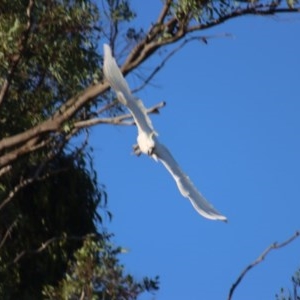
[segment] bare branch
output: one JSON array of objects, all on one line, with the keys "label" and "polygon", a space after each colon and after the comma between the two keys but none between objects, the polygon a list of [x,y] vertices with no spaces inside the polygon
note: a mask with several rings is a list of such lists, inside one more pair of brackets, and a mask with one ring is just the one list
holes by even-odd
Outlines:
[{"label": "bare branch", "polygon": [[168,53],[168,55],[164,57],[160,64],[156,66],[154,70],[151,73],[144,81],[139,87],[134,89],[133,92],[138,92],[138,91],[143,89],[153,78],[164,66],[170,58],[187,44],[190,39],[185,39],[181,44],[174,49]]},{"label": "bare branch", "polygon": [[85,296],[85,292],[83,288],[80,296],[80,300],[84,300]]},{"label": "bare branch", "polygon": [[90,127],[98,124],[102,124],[121,125],[125,125],[127,126],[134,125],[134,122],[132,121],[125,121],[132,118],[131,114],[124,114],[119,116],[106,118],[94,118],[86,120],[80,121],[78,121],[73,124],[74,128],[78,129]]},{"label": "bare branch", "polygon": [[[103,124],[120,125],[124,125],[128,126],[135,125],[135,123],[132,119],[132,115],[130,114],[124,114],[119,116],[108,118],[95,118],[83,121],[79,121],[74,123],[74,127],[77,128],[84,128],[96,125],[97,124]],[[161,102],[146,110],[148,114],[154,113],[158,113],[160,108],[164,107],[166,103],[165,102]],[[132,121],[125,121],[129,119]]]},{"label": "bare branch", "polygon": [[117,100],[116,100],[112,102],[107,104],[107,105],[104,106],[99,109],[96,113],[98,115],[99,115],[105,111],[115,106],[118,102]]},{"label": "bare branch", "polygon": [[[214,37],[212,36],[192,36],[194,37],[189,37],[184,39],[182,43],[181,43],[175,48],[166,55],[163,59],[160,64],[155,67],[155,68],[151,73],[144,81],[142,85],[132,91],[135,92],[136,92],[143,89],[165,65],[170,58],[172,57],[188,43],[195,40],[199,41],[203,41],[206,43],[208,39]],[[230,36],[229,34],[225,34],[222,36]]]},{"label": "bare branch", "polygon": [[263,261],[269,253],[273,250],[275,250],[286,246],[292,242],[298,237],[300,236],[300,231],[296,231],[292,236],[285,241],[279,244],[276,242],[271,245],[263,251],[261,255],[254,261],[247,266],[241,273],[237,279],[233,284],[230,289],[229,294],[227,300],[231,300],[234,292],[237,287],[240,283],[246,274],[254,267]]},{"label": "bare branch", "polygon": [[132,116],[128,115],[124,115],[120,116],[111,118],[95,118],[83,121],[79,121],[75,123],[74,122],[74,127],[78,129],[85,128],[93,126],[100,124],[121,125],[130,126],[134,125],[134,122],[132,121],[125,121],[124,119],[130,118]]},{"label": "bare branch", "polygon": [[167,15],[170,9],[171,3],[172,5],[173,0],[167,0],[163,7],[159,16],[157,20],[157,24],[162,24],[164,22],[165,18]]}]

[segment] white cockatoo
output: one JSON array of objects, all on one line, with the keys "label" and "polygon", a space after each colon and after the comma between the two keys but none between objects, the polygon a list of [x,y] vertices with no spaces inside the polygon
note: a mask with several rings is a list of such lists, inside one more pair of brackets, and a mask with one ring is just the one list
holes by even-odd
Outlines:
[{"label": "white cockatoo", "polygon": [[167,148],[158,141],[156,132],[153,127],[152,123],[141,100],[136,98],[132,95],[128,85],[112,55],[110,47],[106,44],[104,44],[104,58],[103,71],[106,79],[115,92],[119,101],[128,108],[138,128],[138,134],[137,141],[139,149],[142,153],[146,154],[152,157],[155,161],[160,160],[174,179],[181,194],[190,200],[193,206],[199,214],[208,219],[227,221],[227,218],[219,213],[201,194],[195,187],[186,174],[181,169]]}]

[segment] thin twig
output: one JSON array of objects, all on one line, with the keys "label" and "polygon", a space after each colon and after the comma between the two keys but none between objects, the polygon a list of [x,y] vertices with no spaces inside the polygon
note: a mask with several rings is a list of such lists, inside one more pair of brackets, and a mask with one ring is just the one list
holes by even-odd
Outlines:
[{"label": "thin twig", "polygon": [[87,238],[88,237],[94,237],[97,235],[93,234],[87,234],[83,236],[73,236],[65,237],[67,236],[57,237],[53,237],[42,243],[41,244],[38,248],[31,250],[24,250],[17,254],[13,261],[8,264],[10,265],[17,263],[24,255],[32,254],[36,254],[40,253],[45,250],[48,246],[57,241],[68,240],[83,240]]},{"label": "thin twig", "polygon": [[141,85],[133,90],[133,92],[137,92],[143,89],[153,78],[164,66],[171,57],[181,49],[185,46],[189,39],[186,39],[178,46],[170,52],[169,52],[167,56],[166,55],[162,61],[161,61],[159,65],[157,65],[153,71],[151,73],[144,81]]},{"label": "thin twig", "polygon": [[6,231],[0,243],[0,249],[2,248],[6,240],[10,235],[14,227],[16,226],[19,219],[19,217],[17,217],[9,227]]},{"label": "thin twig", "polygon": [[230,289],[229,294],[227,300],[231,300],[234,292],[237,287],[240,283],[246,274],[254,267],[263,261],[268,254],[273,250],[278,249],[284,247],[292,242],[298,237],[300,236],[300,231],[296,231],[292,236],[285,241],[279,244],[276,242],[272,244],[262,252],[262,254],[254,261],[247,266],[240,274],[237,279],[233,284]]},{"label": "thin twig", "polygon": [[137,92],[141,90],[147,85],[148,85],[155,75],[164,67],[168,60],[172,57],[188,43],[192,41],[201,41],[207,44],[207,40],[218,37],[232,37],[232,35],[227,33],[223,33],[225,34],[212,35],[208,36],[194,36],[186,38],[175,48],[166,55],[160,63],[160,64],[156,66],[154,70],[150,73],[141,85],[133,90],[132,92]]},{"label": "thin twig", "polygon": [[96,112],[97,116],[98,115],[111,108],[115,106],[118,101],[116,100],[114,101],[113,101],[110,103],[109,103],[102,107],[98,110]]}]

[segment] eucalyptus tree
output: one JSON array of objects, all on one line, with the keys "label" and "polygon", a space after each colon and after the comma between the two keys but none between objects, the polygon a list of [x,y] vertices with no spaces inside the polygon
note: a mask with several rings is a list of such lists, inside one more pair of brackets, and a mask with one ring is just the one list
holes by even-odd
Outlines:
[{"label": "eucalyptus tree", "polygon": [[[107,197],[96,176],[88,146],[89,127],[103,124],[117,125],[132,124],[132,119],[115,100],[102,73],[102,43],[108,41],[114,53],[124,53],[121,71],[126,75],[157,54],[160,49],[165,49],[160,63],[144,77],[141,88],[149,82],[173,54],[192,40],[207,42],[208,38],[201,34],[204,30],[221,24],[231,19],[248,15],[266,16],[284,13],[298,13],[300,6],[297,0],[248,0],[164,0],[149,29],[139,28],[134,23],[135,13],[127,0],[105,0],[101,1],[83,0],[1,0],[0,10],[0,199],[0,294],[3,299],[24,296],[40,298],[42,293],[49,296],[59,295],[66,289],[74,295],[91,293],[86,284],[85,276],[81,287],[69,285],[68,278],[78,278],[76,261],[83,259],[86,264],[90,263],[80,255],[80,246],[84,254],[92,249],[97,258],[92,271],[92,291],[99,289],[99,285],[93,289],[93,283],[100,280],[97,268],[104,262],[100,258],[101,249],[112,253],[110,267],[123,269],[116,256],[123,251],[110,251],[110,237],[101,227]],[[117,283],[125,279],[122,295],[133,298],[143,291],[157,289],[157,279],[137,282],[122,272],[113,275],[118,277]],[[159,104],[147,110],[148,114],[156,111],[163,106]],[[55,290],[56,284],[60,290]]]}]

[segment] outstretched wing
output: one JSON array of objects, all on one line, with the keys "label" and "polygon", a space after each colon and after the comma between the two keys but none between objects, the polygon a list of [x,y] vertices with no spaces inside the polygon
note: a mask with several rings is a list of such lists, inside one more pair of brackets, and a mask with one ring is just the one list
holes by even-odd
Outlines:
[{"label": "outstretched wing", "polygon": [[139,131],[148,134],[152,133],[154,131],[153,126],[150,119],[147,114],[146,109],[143,104],[140,100],[135,98],[131,93],[129,87],[118,66],[111,52],[110,46],[105,43],[103,47],[104,51],[104,59],[103,70],[105,77],[108,81],[110,85],[115,91],[120,102],[126,106],[130,111],[134,119]]},{"label": "outstretched wing", "polygon": [[227,221],[227,218],[219,213],[201,194],[196,188],[191,181],[187,175],[182,171],[170,152],[165,146],[161,144],[156,140],[156,142],[153,154],[160,160],[169,172],[173,177],[176,183],[178,188],[182,195],[190,200],[193,206],[200,215],[209,219]]}]

